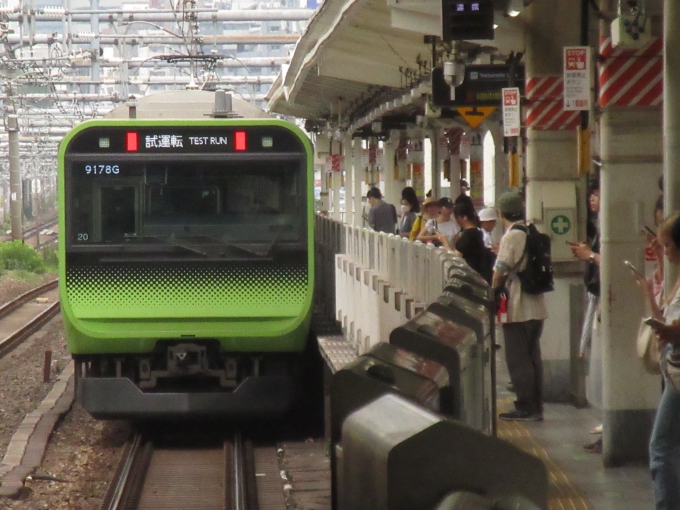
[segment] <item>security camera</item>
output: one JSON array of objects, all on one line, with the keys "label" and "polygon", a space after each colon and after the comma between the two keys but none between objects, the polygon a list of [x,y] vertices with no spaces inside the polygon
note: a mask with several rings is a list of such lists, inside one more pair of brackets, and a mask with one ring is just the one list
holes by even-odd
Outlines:
[{"label": "security camera", "polygon": [[444,79],[447,84],[452,87],[458,87],[463,83],[464,79],[465,69],[465,65],[459,62],[453,61],[444,61],[443,71]]}]

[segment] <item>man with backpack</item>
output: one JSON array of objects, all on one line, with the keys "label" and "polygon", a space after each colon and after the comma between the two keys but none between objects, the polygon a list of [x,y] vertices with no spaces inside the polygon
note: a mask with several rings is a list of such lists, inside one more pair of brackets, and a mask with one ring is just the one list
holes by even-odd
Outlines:
[{"label": "man with backpack", "polygon": [[499,414],[501,419],[519,421],[541,421],[543,417],[543,370],[540,345],[540,338],[547,313],[543,293],[552,289],[552,270],[550,263],[549,238],[546,245],[546,236],[538,232],[533,225],[526,225],[524,221],[524,207],[522,197],[514,192],[506,192],[497,199],[497,208],[505,232],[500,242],[491,285],[496,293],[503,292],[506,297],[506,312],[502,316],[506,361],[517,398],[514,411]]}]

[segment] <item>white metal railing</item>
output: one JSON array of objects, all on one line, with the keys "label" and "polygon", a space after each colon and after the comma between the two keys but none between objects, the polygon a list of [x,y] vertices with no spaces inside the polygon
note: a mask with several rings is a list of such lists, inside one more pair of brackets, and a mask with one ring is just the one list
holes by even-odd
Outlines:
[{"label": "white metal railing", "polygon": [[317,303],[323,303],[326,313],[333,313],[342,326],[346,338],[354,344],[360,355],[379,342],[388,340],[391,331],[423,310],[440,296],[448,278],[449,269],[453,266],[459,266],[465,262],[443,249],[399,237],[341,223],[322,216],[316,216],[315,228],[317,267]]}]

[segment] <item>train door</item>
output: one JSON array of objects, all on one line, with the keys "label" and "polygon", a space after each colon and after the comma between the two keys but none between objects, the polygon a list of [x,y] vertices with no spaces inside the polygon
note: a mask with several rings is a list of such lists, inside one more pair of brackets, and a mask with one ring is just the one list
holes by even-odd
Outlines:
[{"label": "train door", "polygon": [[121,242],[124,238],[138,235],[140,231],[139,225],[140,221],[139,206],[140,195],[138,186],[132,183],[111,185],[104,183],[96,185],[96,195],[97,199],[95,207],[95,239],[99,242]]}]

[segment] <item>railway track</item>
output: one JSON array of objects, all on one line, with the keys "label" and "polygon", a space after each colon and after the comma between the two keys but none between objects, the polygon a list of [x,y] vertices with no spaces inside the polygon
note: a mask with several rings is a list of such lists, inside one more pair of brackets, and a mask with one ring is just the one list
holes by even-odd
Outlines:
[{"label": "railway track", "polygon": [[[59,304],[57,286],[59,281],[55,279],[47,283],[23,294],[0,307],[0,358],[4,357],[13,349],[32,334],[38,330],[48,321],[59,313]],[[46,296],[46,301],[42,303],[35,302],[37,297]]]},{"label": "railway track", "polygon": [[[56,226],[58,223],[58,217],[54,217],[49,219],[38,225],[27,228],[22,231],[23,240],[27,240],[38,235],[41,232],[46,229]],[[9,235],[3,235],[0,240],[7,241],[11,241],[13,236]]]},{"label": "railway track", "polygon": [[158,446],[154,440],[137,433],[125,447],[113,480],[102,503],[101,510],[149,510],[172,509],[211,510],[286,510],[275,447],[255,447],[251,441],[243,438],[238,433],[228,440],[200,446]]},{"label": "railway track", "polygon": [[39,233],[43,230],[57,225],[58,221],[58,216],[48,220],[45,223],[28,228],[23,231],[23,235],[24,239],[34,236]]}]

